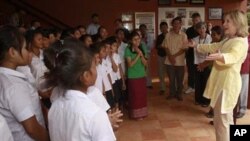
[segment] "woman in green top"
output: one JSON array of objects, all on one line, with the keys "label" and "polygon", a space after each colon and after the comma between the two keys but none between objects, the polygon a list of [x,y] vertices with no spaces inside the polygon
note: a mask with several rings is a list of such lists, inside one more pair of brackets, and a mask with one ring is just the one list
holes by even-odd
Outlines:
[{"label": "woman in green top", "polygon": [[141,43],[141,38],[137,31],[133,31],[130,36],[130,42],[128,46],[125,51],[125,55],[127,66],[128,89],[129,112],[131,118],[138,119],[142,119],[147,116],[148,112],[147,111],[147,100],[146,95],[147,91],[146,86],[146,81],[145,76],[146,72],[145,70],[147,62],[146,48]]}]

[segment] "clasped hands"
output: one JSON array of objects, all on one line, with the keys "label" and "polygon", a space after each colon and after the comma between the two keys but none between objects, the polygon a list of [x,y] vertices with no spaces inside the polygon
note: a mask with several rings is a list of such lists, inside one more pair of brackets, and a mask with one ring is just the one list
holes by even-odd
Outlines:
[{"label": "clasped hands", "polygon": [[110,109],[108,112],[109,119],[114,130],[116,130],[120,127],[118,126],[123,122],[122,118],[123,114],[118,108],[113,111],[113,113]]},{"label": "clasped hands", "polygon": [[171,64],[174,65],[176,63],[175,56],[173,55],[168,55],[168,58]]},{"label": "clasped hands", "polygon": [[136,53],[141,57],[143,57],[143,53],[142,52],[139,48],[135,48]]}]

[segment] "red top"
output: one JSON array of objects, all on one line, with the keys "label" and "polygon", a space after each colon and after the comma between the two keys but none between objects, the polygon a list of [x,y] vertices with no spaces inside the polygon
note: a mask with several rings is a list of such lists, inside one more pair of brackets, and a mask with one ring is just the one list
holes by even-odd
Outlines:
[{"label": "red top", "polygon": [[[246,59],[243,63],[241,69],[241,74],[249,74],[250,60],[250,47],[249,45],[248,47],[248,51]],[[248,44],[250,45],[250,34],[248,37]]]}]

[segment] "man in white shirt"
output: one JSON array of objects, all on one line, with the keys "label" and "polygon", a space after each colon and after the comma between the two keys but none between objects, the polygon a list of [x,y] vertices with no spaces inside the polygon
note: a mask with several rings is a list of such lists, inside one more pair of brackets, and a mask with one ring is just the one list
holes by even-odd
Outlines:
[{"label": "man in white shirt", "polygon": [[152,85],[151,70],[151,66],[150,64],[151,60],[150,58],[151,54],[150,56],[151,51],[154,46],[154,38],[148,31],[146,24],[141,24],[139,27],[140,30],[142,35],[142,40],[145,44],[147,49],[148,58],[147,59],[148,64],[147,65],[147,87],[152,89],[153,88]]},{"label": "man in white shirt", "polygon": [[124,56],[125,50],[128,45],[128,44],[124,42],[125,34],[123,30],[122,29],[118,29],[117,31],[116,29],[116,38],[118,46],[118,53],[120,57],[121,61],[122,71],[123,69],[124,74],[126,74],[125,62],[125,58]]},{"label": "man in white shirt", "polygon": [[100,28],[99,19],[99,15],[95,13],[93,15],[92,13],[91,20],[92,18],[92,23],[89,24],[87,28],[87,33],[91,35],[93,35],[97,34],[98,30],[99,26]]}]

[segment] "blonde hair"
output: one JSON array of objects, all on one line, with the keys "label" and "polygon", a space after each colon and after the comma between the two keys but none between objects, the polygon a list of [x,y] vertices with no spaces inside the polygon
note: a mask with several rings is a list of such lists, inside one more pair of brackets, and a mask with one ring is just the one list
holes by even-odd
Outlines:
[{"label": "blonde hair", "polygon": [[247,15],[242,12],[238,10],[235,10],[227,12],[223,15],[225,16],[223,17],[228,16],[231,18],[235,25],[237,30],[236,35],[236,36],[241,37],[247,37],[248,35],[248,28]]}]

